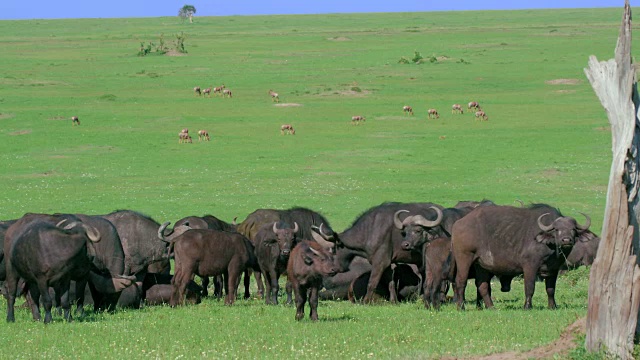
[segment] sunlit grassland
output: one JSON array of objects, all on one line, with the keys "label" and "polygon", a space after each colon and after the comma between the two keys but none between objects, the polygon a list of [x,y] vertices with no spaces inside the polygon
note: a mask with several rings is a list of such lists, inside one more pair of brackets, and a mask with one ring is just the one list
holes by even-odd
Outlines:
[{"label": "sunlit grassland", "polygon": [[[141,211],[161,221],[210,213],[229,221],[237,215],[240,220],[257,208],[305,206],[323,213],[340,232],[363,211],[384,201],[431,201],[449,206],[460,200],[491,199],[498,203],[545,202],[559,207],[566,215],[591,214],[595,231],[600,232],[610,163],[610,133],[605,115],[583,74],[589,54],[605,60],[613,55],[621,11],[617,9],[556,10],[229,17],[196,18],[194,25],[180,22],[177,18],[0,21],[0,186],[0,219],[13,219],[27,212],[70,212],[98,214],[124,208]],[[231,309],[213,300],[183,309],[158,308],[94,315],[70,325],[59,321],[47,327],[29,321],[28,311],[20,311],[16,325],[0,325],[0,338],[9,340],[0,357],[32,357],[43,353],[48,357],[270,357],[279,356],[351,358],[431,357],[526,349],[555,340],[565,326],[586,313],[587,270],[576,281],[560,280],[558,294],[559,311],[547,311],[543,286],[538,286],[533,311],[524,312],[521,282],[508,295],[495,291],[497,310],[457,312],[451,305],[440,312],[425,311],[419,302],[395,306],[357,306],[342,302],[321,302],[319,323],[294,323],[292,307],[265,307],[259,300],[241,301]],[[140,42],[157,42],[161,33],[169,44],[181,30],[186,34],[187,56],[136,56]],[[470,113],[451,115],[451,104],[479,100],[490,121],[479,123]],[[183,128],[209,130],[211,143],[178,144],[177,133]],[[232,99],[195,97],[192,88],[224,84],[234,92]],[[423,65],[398,65],[400,57],[412,58],[415,49],[427,59]],[[280,136],[279,127],[287,122],[296,128],[296,136]],[[266,92],[276,90],[282,102],[301,106],[275,106]],[[352,115],[367,116],[362,127],[349,124]],[[427,108],[439,109],[439,120],[427,120]],[[415,117],[403,116],[402,105],[412,105]],[[80,116],[80,127],[71,127],[71,115]]]}]

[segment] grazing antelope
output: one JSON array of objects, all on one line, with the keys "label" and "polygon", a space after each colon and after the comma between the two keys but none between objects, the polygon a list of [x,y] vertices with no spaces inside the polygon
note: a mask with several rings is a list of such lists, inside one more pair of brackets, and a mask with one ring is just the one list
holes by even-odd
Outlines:
[{"label": "grazing antelope", "polygon": [[80,125],[80,122],[78,117],[76,116],[72,116],[72,126],[79,125]]},{"label": "grazing antelope", "polygon": [[366,121],[366,118],[363,116],[353,116],[352,119],[352,125],[358,125]]},{"label": "grazing antelope", "polygon": [[194,90],[194,96],[200,96],[202,95],[201,88],[199,86],[195,86],[193,90]]},{"label": "grazing antelope", "polygon": [[435,118],[435,119],[439,118],[439,114],[437,110],[435,109],[429,109],[428,112],[428,118]]},{"label": "grazing antelope", "polygon": [[225,85],[223,83],[222,85],[218,87],[214,87],[213,89],[213,93],[215,94],[217,93],[222,94],[223,89],[225,89]]},{"label": "grazing antelope", "polygon": [[210,137],[207,131],[205,130],[199,130],[198,133],[199,141],[206,140],[206,141],[210,141]]},{"label": "grazing antelope", "polygon": [[285,135],[285,131],[287,134],[294,135],[295,135],[295,131],[292,125],[288,124],[283,124],[281,127],[281,135]]},{"label": "grazing antelope", "polygon": [[268,92],[272,99],[272,103],[273,102],[279,103],[279,94],[275,92],[274,92],[270,89]]},{"label": "grazing antelope", "polygon": [[188,134],[189,131],[188,128],[184,128],[181,130],[181,134],[182,133]]},{"label": "grazing antelope", "polygon": [[403,113],[411,115],[414,115],[412,107],[408,105],[405,105],[403,108]]},{"label": "grazing antelope", "polygon": [[485,112],[481,110],[479,112],[478,110],[475,114],[476,119],[486,121],[488,120],[488,118]]},{"label": "grazing antelope", "polygon": [[453,104],[452,107],[452,114],[458,114],[456,113],[463,114],[463,110],[461,105],[459,104]]},{"label": "grazing antelope", "polygon": [[207,94],[210,98],[211,97],[212,87],[211,85],[209,88],[206,88],[202,91],[205,96],[207,96]]},{"label": "grazing antelope", "polygon": [[190,135],[189,134],[184,132],[180,132],[179,135],[179,143],[192,143],[192,139]]},{"label": "grazing antelope", "polygon": [[222,96],[225,97],[229,96],[227,97],[231,98],[232,97],[232,93],[231,90],[228,89],[224,89],[222,92]]},{"label": "grazing antelope", "polygon": [[468,109],[471,109],[480,110],[480,106],[478,102],[474,101],[468,103]]}]

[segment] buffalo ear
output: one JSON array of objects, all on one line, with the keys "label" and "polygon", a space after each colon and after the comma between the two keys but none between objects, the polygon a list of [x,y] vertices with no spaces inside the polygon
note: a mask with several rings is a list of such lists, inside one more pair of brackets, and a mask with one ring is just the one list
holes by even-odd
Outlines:
[{"label": "buffalo ear", "polygon": [[597,237],[595,234],[588,230],[587,230],[583,232],[579,232],[579,241],[583,242],[587,242],[593,240]]},{"label": "buffalo ear", "polygon": [[313,259],[310,257],[305,255],[304,257],[304,261],[306,265],[311,265],[313,263]]},{"label": "buffalo ear", "polygon": [[550,233],[544,232],[542,232],[536,236],[536,241],[543,244],[547,245],[552,242],[554,240]]}]

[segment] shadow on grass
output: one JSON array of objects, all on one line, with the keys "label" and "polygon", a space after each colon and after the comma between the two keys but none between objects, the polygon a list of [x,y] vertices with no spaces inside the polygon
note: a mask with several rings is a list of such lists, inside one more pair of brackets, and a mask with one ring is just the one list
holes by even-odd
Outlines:
[{"label": "shadow on grass", "polygon": [[354,321],[357,319],[356,318],[350,315],[343,314],[343,315],[332,317],[322,317],[317,320],[320,322],[335,322],[350,321]]}]

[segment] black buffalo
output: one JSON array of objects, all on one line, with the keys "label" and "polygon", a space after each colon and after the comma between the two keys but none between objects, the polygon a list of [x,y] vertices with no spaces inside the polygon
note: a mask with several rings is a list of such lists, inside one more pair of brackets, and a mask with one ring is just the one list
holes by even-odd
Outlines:
[{"label": "black buffalo", "polygon": [[[266,291],[265,302],[268,304],[278,304],[277,298],[279,289],[279,285],[278,281],[281,274],[285,273],[290,253],[296,244],[296,234],[299,229],[298,223],[294,223],[293,229],[286,222],[278,221],[271,224],[267,224],[262,227],[255,236],[255,254],[263,276],[265,277]],[[287,282],[287,303],[292,303],[291,290],[291,285]]]},{"label": "black buffalo", "polygon": [[10,220],[8,221],[0,221],[0,239],[2,242],[0,248],[0,281],[4,281],[6,278],[6,269],[4,257],[4,244],[5,234],[7,230],[11,225],[18,220]]},{"label": "black buffalo", "polygon": [[[394,226],[394,220],[396,212],[403,210],[415,215],[421,215],[426,218],[438,218],[442,211],[442,207],[432,203],[384,203],[368,210],[356,219],[351,227],[339,234],[329,232],[323,233],[324,238],[337,244],[337,251],[336,260],[340,266],[340,271],[347,270],[350,262],[356,255],[366,258],[372,264],[371,275],[367,287],[367,292],[363,300],[366,304],[371,302],[376,288],[385,270],[393,263],[406,263],[421,266],[422,262],[421,250],[402,248],[403,237],[401,230]],[[389,282],[389,287],[391,291],[390,302],[396,302],[397,296],[393,286],[393,282]],[[441,217],[440,222],[446,220]]]},{"label": "black buffalo", "polygon": [[[420,293],[420,287],[422,283],[422,277],[417,266],[413,264],[393,264],[385,270],[377,287],[374,293],[373,301],[389,301],[391,296],[391,291],[397,291],[397,301],[409,301],[416,295]],[[348,299],[352,302],[360,302],[366,295],[368,282],[369,282],[371,271],[361,274],[350,282],[348,289]],[[392,282],[394,286],[392,290],[388,286]]]},{"label": "black buffalo", "polygon": [[[323,286],[324,288],[319,294],[320,299],[325,300],[349,300],[348,294],[349,288],[352,282],[363,274],[366,273],[370,273],[371,269],[371,264],[364,258],[358,256],[353,259],[349,265],[348,270],[330,277],[323,278]],[[365,287],[365,294],[366,292],[366,285]]]},{"label": "black buffalo", "polygon": [[545,280],[548,298],[548,308],[556,308],[555,290],[558,274],[576,241],[590,242],[590,237],[585,236],[591,221],[586,214],[587,222],[584,226],[579,225],[574,218],[563,216],[558,209],[542,204],[534,204],[526,208],[506,206],[494,206],[480,207],[454,224],[452,236],[452,247],[457,269],[455,290],[459,309],[464,309],[464,293],[470,269],[473,265],[476,272],[476,281],[479,285],[478,289],[487,307],[494,307],[488,289],[490,278],[494,275],[510,277],[524,273],[525,291],[525,310],[532,307],[531,301],[535,288],[536,275],[540,274]]},{"label": "black buffalo", "polygon": [[335,275],[337,271],[334,262],[333,254],[314,241],[304,240],[294,248],[288,260],[287,269],[288,280],[291,284],[295,294],[296,310],[295,320],[301,320],[304,316],[304,306],[308,299],[310,307],[310,318],[314,321],[318,321],[318,315],[317,311],[318,303],[318,293],[322,285],[322,281],[323,277]]},{"label": "black buffalo", "polygon": [[32,310],[34,320],[40,320],[39,300],[42,294],[45,311],[45,323],[51,322],[52,299],[49,294],[49,286],[54,288],[57,302],[62,305],[65,319],[71,320],[70,307],[68,296],[70,280],[77,280],[86,281],[90,272],[92,264],[88,249],[96,242],[100,241],[100,232],[86,225],[76,221],[69,223],[63,228],[59,228],[55,224],[35,218],[24,223],[20,232],[10,237],[10,241],[5,241],[5,246],[7,274],[7,322],[15,322],[14,309],[18,279],[23,278],[29,285],[29,293],[33,301]]}]

